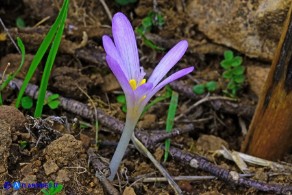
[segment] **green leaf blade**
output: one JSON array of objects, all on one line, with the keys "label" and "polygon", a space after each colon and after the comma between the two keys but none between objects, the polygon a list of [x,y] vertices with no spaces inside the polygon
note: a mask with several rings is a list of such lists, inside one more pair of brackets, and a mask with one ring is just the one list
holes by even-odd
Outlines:
[{"label": "green leaf blade", "polygon": [[33,105],[33,101],[31,97],[27,96],[24,96],[21,100],[21,104],[22,108],[27,109],[31,109]]},{"label": "green leaf blade", "polygon": [[55,100],[50,102],[49,101],[48,106],[52,109],[57,109],[59,107],[60,103],[60,101],[59,100]]},{"label": "green leaf blade", "polygon": [[217,82],[213,81],[209,81],[211,82],[207,82],[205,86],[206,86],[206,88],[209,92],[213,92],[217,90],[218,89],[218,85]]},{"label": "green leaf blade", "polygon": [[231,64],[232,67],[237,67],[241,65],[243,61],[242,57],[238,56],[237,56],[233,58]]},{"label": "green leaf blade", "polygon": [[198,95],[201,95],[205,93],[205,85],[201,84],[198,84],[193,87],[193,92]]},{"label": "green leaf blade", "polygon": [[62,13],[63,13],[58,27],[56,33],[54,40],[53,40],[45,66],[39,90],[39,95],[37,100],[36,109],[34,115],[35,118],[41,117],[44,104],[45,100],[46,92],[48,84],[49,78],[54,62],[59,46],[61,42],[62,36],[64,29],[65,25],[65,21],[67,17],[68,7],[69,1],[65,0],[62,7],[61,12]]},{"label": "green leaf blade", "polygon": [[[174,123],[174,120],[177,108],[178,102],[178,98],[179,96],[177,92],[173,91],[172,90],[172,94],[168,111],[166,123],[166,132],[170,133],[172,131]],[[169,149],[170,145],[170,141],[169,139],[165,141],[165,146],[164,161],[166,161],[168,157]]]},{"label": "green leaf blade", "polygon": [[225,70],[230,68],[231,66],[231,60],[222,60],[220,63],[221,67],[225,69]]},{"label": "green leaf blade", "polygon": [[238,75],[234,76],[234,81],[239,84],[243,84],[245,80],[245,76],[243,75]]},{"label": "green leaf blade", "polygon": [[245,68],[242,66],[237,66],[239,67],[235,67],[232,71],[233,75],[240,75],[244,74]]},{"label": "green leaf blade", "polygon": [[226,50],[224,53],[224,58],[227,60],[229,60],[233,59],[234,55],[232,51],[230,50]]}]

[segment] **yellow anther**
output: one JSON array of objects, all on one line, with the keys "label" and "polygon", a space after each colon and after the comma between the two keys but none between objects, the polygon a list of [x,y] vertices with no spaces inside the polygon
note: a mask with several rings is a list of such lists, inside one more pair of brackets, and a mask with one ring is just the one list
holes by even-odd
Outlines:
[{"label": "yellow anther", "polygon": [[136,90],[137,86],[137,84],[136,80],[132,79],[129,81],[129,83],[130,85],[133,90]]},{"label": "yellow anther", "polygon": [[140,85],[142,85],[146,83],[146,79],[142,79],[140,83]]},{"label": "yellow anther", "polygon": [[139,104],[140,103],[146,98],[146,95],[142,96],[139,100]]},{"label": "yellow anther", "polygon": [[133,90],[136,90],[139,85],[140,86],[146,83],[146,79],[142,79],[138,86],[137,85],[137,83],[135,79],[131,79],[129,82],[130,85]]},{"label": "yellow anther", "polygon": [[142,102],[146,97],[146,95],[144,95],[141,99]]}]

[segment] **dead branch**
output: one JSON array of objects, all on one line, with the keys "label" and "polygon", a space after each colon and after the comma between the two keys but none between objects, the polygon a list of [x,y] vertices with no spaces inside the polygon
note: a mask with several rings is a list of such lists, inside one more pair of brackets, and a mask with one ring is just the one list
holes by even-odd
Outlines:
[{"label": "dead branch", "polygon": [[219,167],[213,164],[206,159],[197,155],[186,152],[183,151],[174,147],[170,147],[170,153],[173,157],[181,162],[194,168],[197,168],[207,172],[219,178],[219,179],[229,183],[241,186],[252,187],[258,190],[266,192],[281,194],[291,194],[292,192],[292,186],[290,185],[284,185],[264,183],[264,182],[254,180],[247,178],[241,177],[240,178],[238,173],[234,171],[230,171]]},{"label": "dead branch", "polygon": [[100,181],[103,185],[105,192],[106,190],[108,194],[114,195],[118,195],[120,194],[118,191],[111,183],[107,178],[109,175],[110,170],[109,169],[107,165],[106,165],[102,162],[100,160],[92,148],[91,148],[87,150],[88,158],[89,158],[89,162],[93,167],[96,172],[96,175]]}]

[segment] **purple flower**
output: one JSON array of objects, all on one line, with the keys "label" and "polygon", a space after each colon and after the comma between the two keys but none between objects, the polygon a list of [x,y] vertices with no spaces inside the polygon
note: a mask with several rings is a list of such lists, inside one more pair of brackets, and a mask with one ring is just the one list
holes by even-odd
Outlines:
[{"label": "purple flower", "polygon": [[[188,44],[185,40],[179,42],[164,56],[147,81],[145,78],[145,73],[143,69],[140,65],[135,35],[132,27],[129,21],[125,15],[121,13],[118,13],[114,15],[112,22],[112,30],[114,42],[109,36],[104,35],[102,39],[104,48],[106,52],[106,60],[110,68],[116,77],[125,94],[127,105],[127,113],[125,129],[124,129],[122,137],[119,143],[123,142],[123,135],[127,132],[128,136],[131,136],[138,120],[144,108],[151,98],[162,88],[169,83],[180,78],[193,71],[193,67],[183,69],[162,80],[169,71],[182,57],[186,51]],[[111,165],[110,166],[113,176],[111,174],[110,178],[113,179],[115,173],[113,173]],[[130,138],[128,138],[127,146]],[[112,160],[114,162],[115,155]]]}]

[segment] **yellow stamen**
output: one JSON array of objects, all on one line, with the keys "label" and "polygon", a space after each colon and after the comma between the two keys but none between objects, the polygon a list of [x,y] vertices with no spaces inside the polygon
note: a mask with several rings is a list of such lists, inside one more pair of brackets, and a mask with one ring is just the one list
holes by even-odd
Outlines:
[{"label": "yellow stamen", "polygon": [[146,79],[142,79],[140,83],[140,85],[142,85],[146,83]]},{"label": "yellow stamen", "polygon": [[141,99],[142,102],[146,97],[146,95],[144,95]]},{"label": "yellow stamen", "polygon": [[129,83],[130,85],[133,90],[136,90],[137,86],[137,84],[136,80],[132,79],[129,81]]},{"label": "yellow stamen", "polygon": [[131,79],[129,82],[130,85],[133,90],[136,90],[139,85],[140,86],[146,83],[146,79],[142,79],[138,86],[137,85],[137,83],[135,79]]}]

